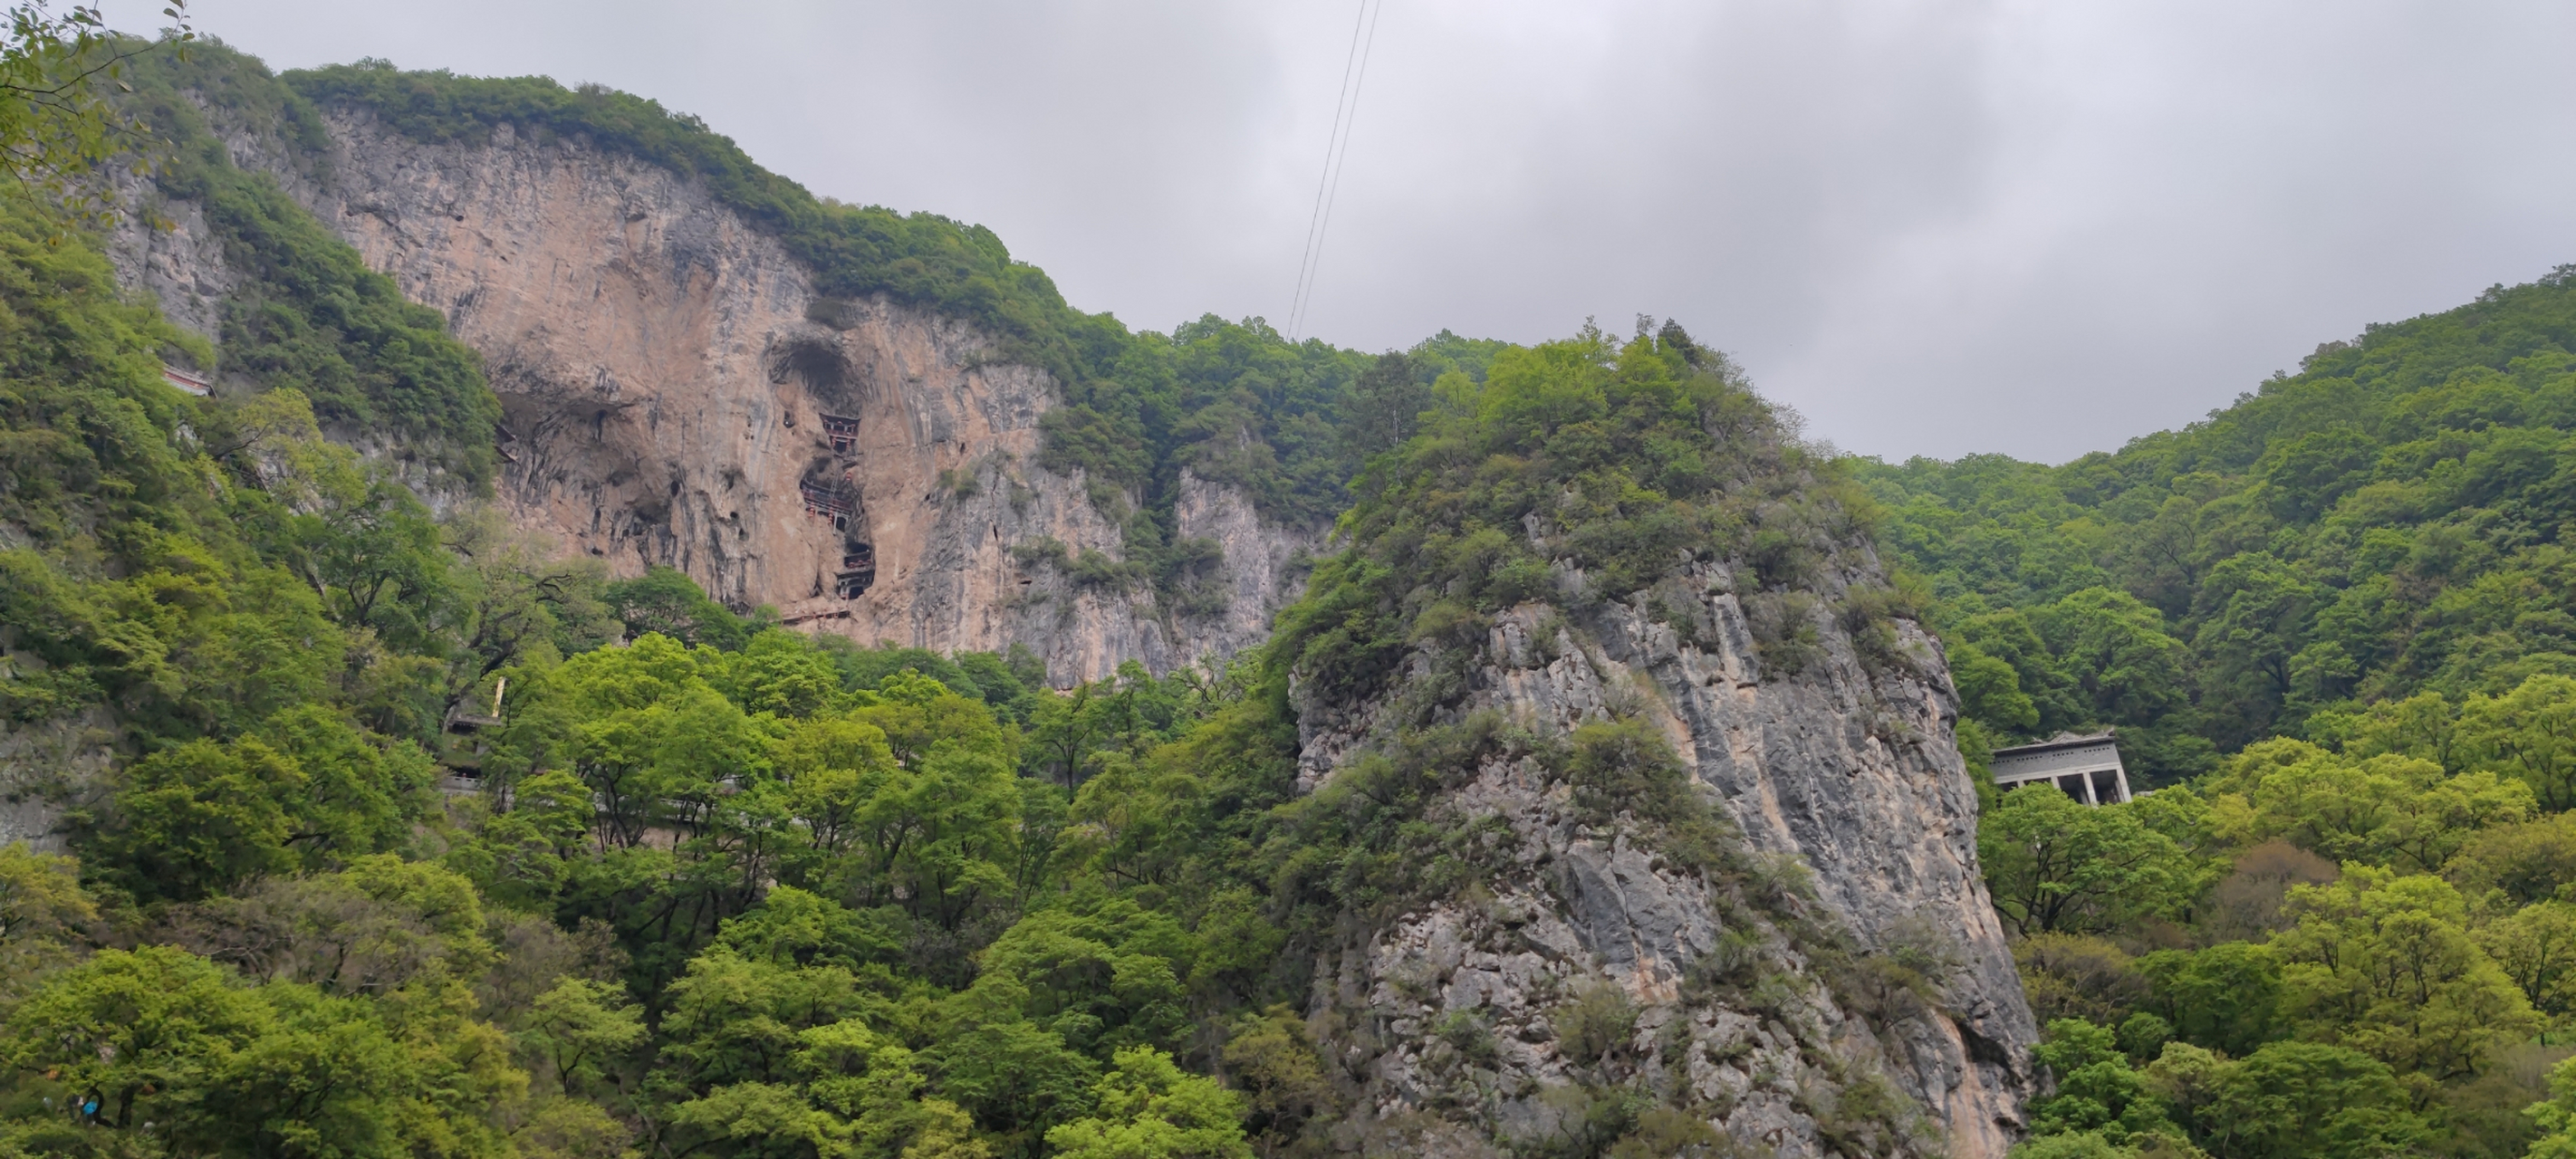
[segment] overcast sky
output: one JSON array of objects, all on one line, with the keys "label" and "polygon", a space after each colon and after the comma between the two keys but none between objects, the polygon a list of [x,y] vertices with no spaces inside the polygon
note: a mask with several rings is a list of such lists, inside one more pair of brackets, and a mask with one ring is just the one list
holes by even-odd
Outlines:
[{"label": "overcast sky", "polygon": [[[2576,104],[2565,91],[2576,4],[2148,0],[1915,3],[1384,0],[1306,332],[1367,350],[1403,346],[1440,329],[1525,342],[1666,315],[1740,357],[1765,393],[1806,413],[1813,435],[1888,459],[1997,451],[2054,462],[2200,417],[2330,338],[2466,301],[2489,284],[2526,282],[2576,257]],[[763,163],[822,194],[982,222],[1053,276],[1074,304],[1156,330],[1205,312],[1286,320],[1358,3],[1068,3],[628,0],[193,0],[197,26],[284,69],[381,55],[407,67],[603,82],[700,115]],[[146,28],[161,0],[124,0],[110,17]]]}]

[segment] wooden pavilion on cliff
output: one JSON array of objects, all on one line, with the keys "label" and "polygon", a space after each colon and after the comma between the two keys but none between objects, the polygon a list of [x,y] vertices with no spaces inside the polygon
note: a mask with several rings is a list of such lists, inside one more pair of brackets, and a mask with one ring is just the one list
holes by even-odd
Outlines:
[{"label": "wooden pavilion on cliff", "polygon": [[855,510],[855,503],[837,490],[807,482],[800,484],[800,493],[805,510],[808,514],[833,520],[836,526],[840,526]]},{"label": "wooden pavilion on cliff", "polygon": [[848,544],[835,578],[835,593],[841,599],[853,599],[866,591],[875,577],[876,565],[872,544]]},{"label": "wooden pavilion on cliff", "polygon": [[2061,734],[2045,742],[1995,750],[1990,770],[1997,789],[2008,790],[2035,783],[2050,783],[2069,796],[2089,805],[2124,802],[2132,799],[2113,731],[2091,735]]},{"label": "wooden pavilion on cliff", "polygon": [[193,396],[205,397],[211,394],[210,379],[206,375],[172,366],[165,363],[162,367],[163,379],[170,385]]},{"label": "wooden pavilion on cliff", "polygon": [[855,418],[819,413],[819,418],[834,453],[845,455],[853,453],[855,449],[859,430],[859,421]]}]

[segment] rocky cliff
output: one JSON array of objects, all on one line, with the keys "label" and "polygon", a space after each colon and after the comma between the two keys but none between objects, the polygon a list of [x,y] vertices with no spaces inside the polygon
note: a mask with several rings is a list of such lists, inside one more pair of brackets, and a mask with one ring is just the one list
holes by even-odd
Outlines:
[{"label": "rocky cliff", "polygon": [[[1958,704],[1937,644],[1906,616],[1864,534],[1832,509],[1823,480],[1777,464],[1779,433],[1755,423],[1754,449],[1717,452],[1773,460],[1694,504],[1712,537],[1673,552],[1642,585],[1583,563],[1634,541],[1573,517],[1595,475],[1522,505],[1520,544],[1507,548],[1471,514],[1451,533],[1420,502],[1455,495],[1464,436],[1424,455],[1426,484],[1354,516],[1357,564],[1334,563],[1319,601],[1349,609],[1375,584],[1384,608],[1413,608],[1398,671],[1365,696],[1329,669],[1357,619],[1309,639],[1291,697],[1299,722],[1299,785],[1325,809],[1379,810],[1418,791],[1416,887],[1391,914],[1354,914],[1339,943],[1321,950],[1310,1026],[1358,1091],[1354,1133],[1446,1155],[1582,1145],[1605,1122],[1670,1154],[2002,1156],[2021,1133],[2036,1030],[1976,860],[1976,795],[1954,741]],[[1546,580],[1481,614],[1470,610],[1514,564],[1440,568],[1470,544],[1545,567]],[[1498,454],[1474,468],[1506,490],[1538,460]]]},{"label": "rocky cliff", "polygon": [[[1706,429],[1637,440],[1594,421],[1539,422],[1419,500],[1445,520],[1552,462],[1590,461],[1528,489],[1512,515],[1374,537],[1362,519],[1350,550],[1380,563],[1375,610],[1328,632],[1396,669],[1366,686],[1292,666],[1299,788],[1325,812],[1388,813],[1366,782],[1420,764],[1437,785],[1400,839],[1439,856],[1385,861],[1382,880],[1353,887],[1402,902],[1348,909],[1316,956],[1307,1028],[1350,1096],[1340,1143],[1447,1155],[1521,1150],[1597,1154],[1618,1137],[1666,1154],[2001,1156],[2018,1135],[2036,1034],[1975,862],[1975,796],[1955,746],[1956,701],[1936,643],[1882,601],[1887,579],[1862,533],[1801,522],[1818,487],[1748,395],[1733,389],[1695,397]],[[573,138],[496,130],[487,142],[422,144],[347,108],[326,111],[325,165],[250,131],[227,137],[234,163],[264,171],[481,353],[506,413],[499,497],[527,524],[627,575],[668,563],[734,605],[773,604],[795,625],[942,650],[1030,645],[1058,679],[1103,676],[1130,658],[1161,671],[1263,640],[1274,612],[1298,598],[1316,534],[1266,520],[1242,491],[1180,471],[1173,510],[1177,534],[1222,545],[1224,606],[1189,616],[1165,609],[1116,566],[1122,534],[1075,478],[1039,467],[1039,418],[1059,402],[1058,386],[967,324],[890,301],[821,298],[810,271],[689,178]],[[163,207],[174,228],[121,235],[118,264],[186,324],[212,329],[235,280],[191,206]],[[1644,569],[1587,564],[1686,525],[1696,529]],[[1510,555],[1546,580],[1488,598]],[[1679,335],[1642,353],[1716,373]],[[1652,452],[1663,474],[1601,485]],[[1575,523],[1596,502],[1634,525]]]},{"label": "rocky cliff", "polygon": [[[1058,681],[1104,676],[1131,658],[1159,672],[1255,644],[1298,583],[1294,566],[1318,532],[1263,520],[1241,492],[1182,476],[1177,534],[1214,539],[1223,547],[1224,608],[1174,614],[1130,578],[1062,566],[1088,552],[1119,559],[1121,530],[1086,497],[1085,482],[1038,466],[1039,416],[1059,401],[1056,384],[1042,372],[1001,359],[991,339],[965,324],[885,301],[821,300],[805,267],[687,177],[580,141],[523,136],[502,125],[488,143],[425,145],[390,132],[363,109],[327,115],[329,157],[299,157],[254,125],[225,133],[234,164],[267,172],[415,300],[445,311],[456,334],[481,354],[505,412],[499,497],[521,521],[627,575],[669,564],[734,606],[775,605],[792,625],[943,651],[1030,645]],[[163,205],[169,229],[126,228],[113,245],[121,269],[185,324],[211,333],[233,278],[194,205]]]},{"label": "rocky cliff", "polygon": [[[2018,1135],[2035,1030],[1974,857],[1976,798],[1952,742],[1956,700],[1939,671],[1871,671],[1839,631],[1797,677],[1768,681],[1726,568],[1696,567],[1671,586],[1695,590],[1696,641],[1648,613],[1646,595],[1571,617],[1531,604],[1496,619],[1462,712],[1492,710],[1519,727],[1564,735],[1588,722],[1633,716],[1670,738],[1690,780],[1711,793],[1757,858],[1753,895],[1680,865],[1624,821],[1588,823],[1542,758],[1524,753],[1489,756],[1445,807],[1459,815],[1503,819],[1517,840],[1516,867],[1468,896],[1426,905],[1336,957],[1319,999],[1345,1050],[1365,1057],[1366,1086],[1381,1118],[1447,1110],[1466,1120],[1549,1131],[1560,1110],[1535,1095],[1614,1079],[1676,1094],[1736,1139],[1786,1156],[1920,1154],[2000,1157]],[[1587,985],[1614,985],[1636,1014],[1619,1040],[1588,1059],[1569,1056],[1564,1021]],[[1489,1028],[1500,1048],[1489,1076],[1463,1063],[1452,1041],[1462,1024]],[[1329,779],[1328,753],[1358,748],[1358,736],[1309,730],[1309,778]],[[1900,964],[1911,976],[1877,974],[1872,959]],[[1929,653],[1931,641],[1909,630],[1906,646]]]}]

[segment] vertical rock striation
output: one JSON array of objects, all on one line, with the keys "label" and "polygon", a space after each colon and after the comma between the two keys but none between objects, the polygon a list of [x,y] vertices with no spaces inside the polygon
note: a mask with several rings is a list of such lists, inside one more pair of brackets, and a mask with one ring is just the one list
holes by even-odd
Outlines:
[{"label": "vertical rock striation", "polygon": [[[1975,793],[1955,747],[1956,701],[1934,641],[1900,620],[1899,646],[1914,664],[1865,659],[1839,624],[1818,612],[1816,653],[1793,674],[1766,673],[1730,568],[1702,562],[1624,600],[1523,605],[1496,616],[1471,665],[1473,689],[1449,715],[1489,714],[1538,736],[1562,736],[1591,721],[1644,720],[1669,740],[1691,782],[1715,802],[1751,855],[1749,885],[1686,868],[1626,823],[1584,817],[1549,761],[1525,751],[1490,752],[1438,811],[1453,823],[1498,817],[1513,835],[1512,865],[1471,891],[1420,906],[1327,956],[1318,986],[1318,1027],[1358,1074],[1376,1127],[1453,1154],[1565,1129],[1567,1092],[1614,1083],[1658,1092],[1719,1124],[1729,1137],[1788,1156],[1922,1154],[2000,1157],[2019,1135],[2035,1029],[1975,859]],[[1392,700],[1353,708],[1299,696],[1304,784],[1320,788],[1369,743]],[[1637,1014],[1619,1042],[1596,1058],[1574,1057],[1567,1024],[1588,986],[1613,985]],[[1454,1041],[1489,1032],[1497,1050],[1489,1071],[1467,1064]],[[1829,597],[1867,574],[1835,578]]]},{"label": "vertical rock striation", "polygon": [[1316,589],[1282,621],[1304,833],[1342,917],[1317,934],[1310,1032],[1350,1080],[1349,1144],[1459,1154],[1507,1151],[2002,1157],[2021,1133],[2036,1030],[1977,862],[1975,790],[1956,746],[1957,699],[1940,652],[1878,562],[1856,498],[1753,393],[1730,364],[1672,325],[1621,343],[1595,331],[1497,357],[1474,408],[1446,407],[1425,436],[1378,466],[1345,526],[1348,553],[1318,566]]},{"label": "vertical rock striation", "polygon": [[[1129,659],[1160,672],[1256,644],[1297,581],[1286,569],[1317,533],[1261,520],[1240,493],[1193,479],[1184,482],[1182,532],[1220,542],[1235,598],[1222,611],[1173,614],[1135,583],[1082,582],[1033,546],[1120,557],[1121,530],[1087,501],[1084,481],[1038,467],[1039,416],[1057,403],[1057,386],[1044,372],[998,359],[995,342],[969,325],[881,300],[818,307],[809,270],[688,177],[575,140],[522,136],[503,125],[488,143],[424,144],[401,137],[364,110],[332,110],[325,120],[334,146],[326,167],[280,153],[274,138],[247,130],[226,135],[235,163],[264,170],[414,299],[444,311],[456,335],[480,353],[506,412],[500,497],[522,521],[630,576],[655,563],[677,568],[735,607],[774,604],[796,626],[944,651],[1030,645],[1059,681],[1104,676]],[[177,231],[128,230],[113,246],[130,283],[153,291],[183,323],[211,333],[230,279],[190,205],[168,207]]]}]

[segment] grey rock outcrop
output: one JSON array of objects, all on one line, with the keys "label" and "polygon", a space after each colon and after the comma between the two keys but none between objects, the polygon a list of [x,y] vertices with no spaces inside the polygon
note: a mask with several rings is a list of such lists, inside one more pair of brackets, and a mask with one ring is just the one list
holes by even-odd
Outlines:
[{"label": "grey rock outcrop", "polygon": [[82,712],[35,724],[16,724],[0,729],[0,847],[24,841],[40,852],[62,852],[68,847],[62,825],[65,808],[96,792],[118,755],[116,723],[107,709],[93,707]]},{"label": "grey rock outcrop", "polygon": [[[1669,740],[1695,791],[1721,810],[1753,871],[1735,882],[1669,859],[1631,816],[1607,824],[1576,809],[1563,779],[1534,754],[1489,755],[1435,810],[1435,824],[1507,826],[1511,864],[1473,888],[1418,907],[1325,955],[1312,1025],[1358,1081],[1366,1116],[1349,1130],[1402,1133],[1408,1146],[1469,1155],[1560,1130],[1588,1089],[1611,1085],[1660,1092],[1755,1154],[2001,1156],[2019,1136],[2036,1032],[1975,858],[1975,795],[1955,746],[1956,702],[1935,642],[1903,620],[1890,625],[1895,651],[1867,658],[1812,595],[1740,594],[1727,567],[1700,562],[1627,599],[1583,599],[1584,576],[1560,567],[1571,611],[1533,602],[1497,615],[1471,664],[1470,690],[1444,717],[1489,714],[1536,736],[1563,736],[1592,720],[1645,721]],[[1383,738],[1393,699],[1357,706],[1325,704],[1301,689],[1302,783],[1320,788]],[[1786,602],[1812,622],[1815,642],[1796,672],[1766,671],[1743,600]],[[1635,1016],[1623,1039],[1597,1059],[1572,1058],[1566,1020],[1594,987],[1613,987]],[[1864,549],[1822,596],[1875,579]],[[1493,1044],[1481,1062],[1462,1042]]]},{"label": "grey rock outcrop", "polygon": [[[163,208],[178,211],[168,219],[155,224],[136,216],[123,216],[108,237],[107,253],[123,287],[149,292],[172,322],[212,341],[219,336],[223,301],[240,287],[240,277],[225,264],[219,241],[205,220],[202,210],[192,203],[177,202]],[[139,203],[138,182],[126,186],[126,201]]]}]

